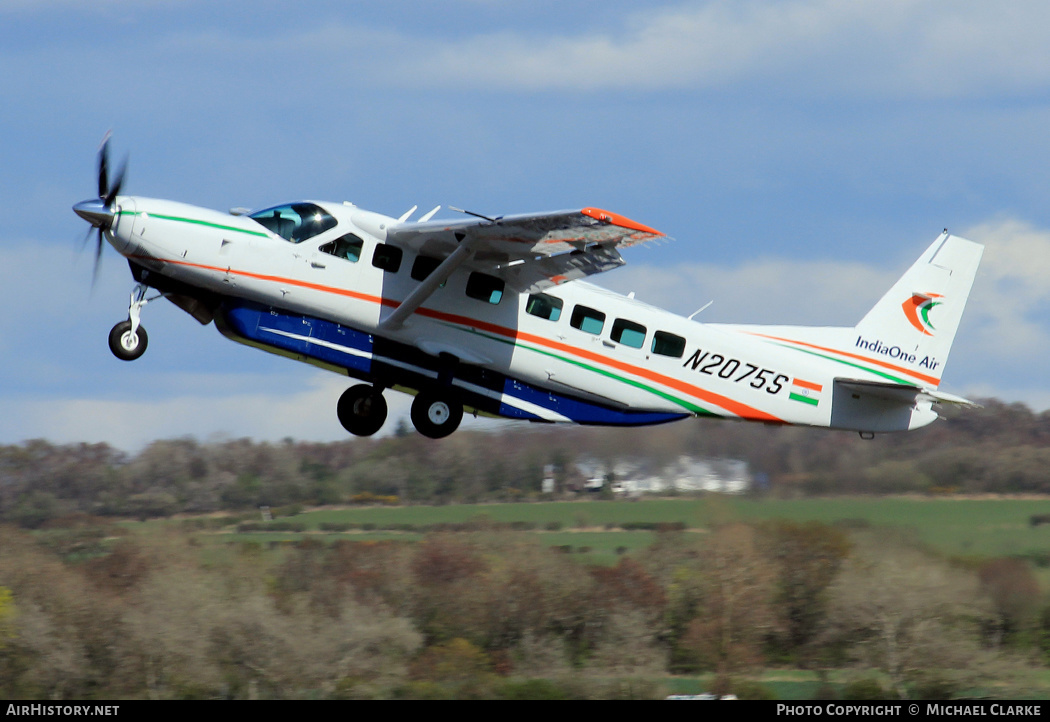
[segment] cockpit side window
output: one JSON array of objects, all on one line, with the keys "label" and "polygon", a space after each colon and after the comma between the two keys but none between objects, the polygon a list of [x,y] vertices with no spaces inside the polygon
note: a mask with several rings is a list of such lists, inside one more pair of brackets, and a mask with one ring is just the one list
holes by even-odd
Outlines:
[{"label": "cockpit side window", "polygon": [[250,217],[274,233],[293,243],[300,243],[324,232],[336,226],[338,221],[317,205],[310,203],[293,203],[262,210],[251,214]]},{"label": "cockpit side window", "polygon": [[359,261],[362,252],[363,244],[363,240],[354,234],[346,234],[335,240],[321,245],[318,250],[355,263]]},{"label": "cockpit side window", "polygon": [[392,244],[378,243],[373,254],[372,265],[385,271],[391,273],[397,273],[400,267],[403,256],[403,252],[401,248]]}]

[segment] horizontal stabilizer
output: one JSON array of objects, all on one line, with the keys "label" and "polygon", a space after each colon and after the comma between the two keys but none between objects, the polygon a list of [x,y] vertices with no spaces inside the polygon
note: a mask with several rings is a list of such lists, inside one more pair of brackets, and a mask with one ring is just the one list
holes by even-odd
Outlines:
[{"label": "horizontal stabilizer", "polygon": [[962,397],[929,388],[906,384],[848,379],[835,379],[836,387],[852,393],[867,395],[884,400],[903,404],[911,406],[918,402],[946,403],[970,407],[979,407],[979,405]]}]

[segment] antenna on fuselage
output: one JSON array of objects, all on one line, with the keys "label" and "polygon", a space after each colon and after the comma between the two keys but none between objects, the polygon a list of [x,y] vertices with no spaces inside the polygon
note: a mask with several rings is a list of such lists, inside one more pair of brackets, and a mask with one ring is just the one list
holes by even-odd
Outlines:
[{"label": "antenna on fuselage", "polygon": [[441,209],[441,205],[438,205],[430,211],[423,215],[417,222],[422,223],[428,221]]},{"label": "antenna on fuselage", "polygon": [[693,320],[695,316],[696,316],[703,311],[713,304],[713,299],[706,304],[691,314],[687,317],[689,320]]}]

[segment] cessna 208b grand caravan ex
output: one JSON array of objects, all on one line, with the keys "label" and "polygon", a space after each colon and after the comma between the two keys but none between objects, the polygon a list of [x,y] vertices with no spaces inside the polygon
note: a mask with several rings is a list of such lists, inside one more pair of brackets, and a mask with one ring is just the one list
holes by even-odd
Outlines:
[{"label": "cessna 208b grand caravan ex", "polygon": [[337,400],[338,421],[353,435],[374,435],[387,419],[386,388],[415,394],[410,416],[418,432],[436,439],[454,432],[466,412],[522,420],[603,425],[646,425],[699,416],[855,430],[864,435],[922,427],[937,418],[934,404],[971,402],[937,390],[984,247],[944,232],[854,328],[702,324],[579,280],[624,265],[619,250],[663,237],[660,231],[597,208],[490,218],[478,215],[454,221],[431,220],[437,208],[416,221],[385,216],[345,203],[295,202],[251,212],[224,213],[165,200],[121,195],[122,169],[110,185],[105,143],[99,153],[99,197],[76,204],[74,211],[98,230],[97,267],[103,238],[127,258],[135,281],[127,318],[110,332],[110,348],[119,359],[136,360],[148,342],[139,314],[146,303],[162,296],[232,340],[360,379]]}]

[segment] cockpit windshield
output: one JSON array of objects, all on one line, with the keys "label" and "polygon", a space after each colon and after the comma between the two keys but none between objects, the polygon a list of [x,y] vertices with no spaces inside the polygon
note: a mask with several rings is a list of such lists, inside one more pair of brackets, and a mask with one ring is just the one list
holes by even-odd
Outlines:
[{"label": "cockpit windshield", "polygon": [[293,243],[300,243],[324,232],[336,226],[337,222],[331,215],[313,203],[292,203],[266,209],[250,214],[250,217],[271,231]]}]

